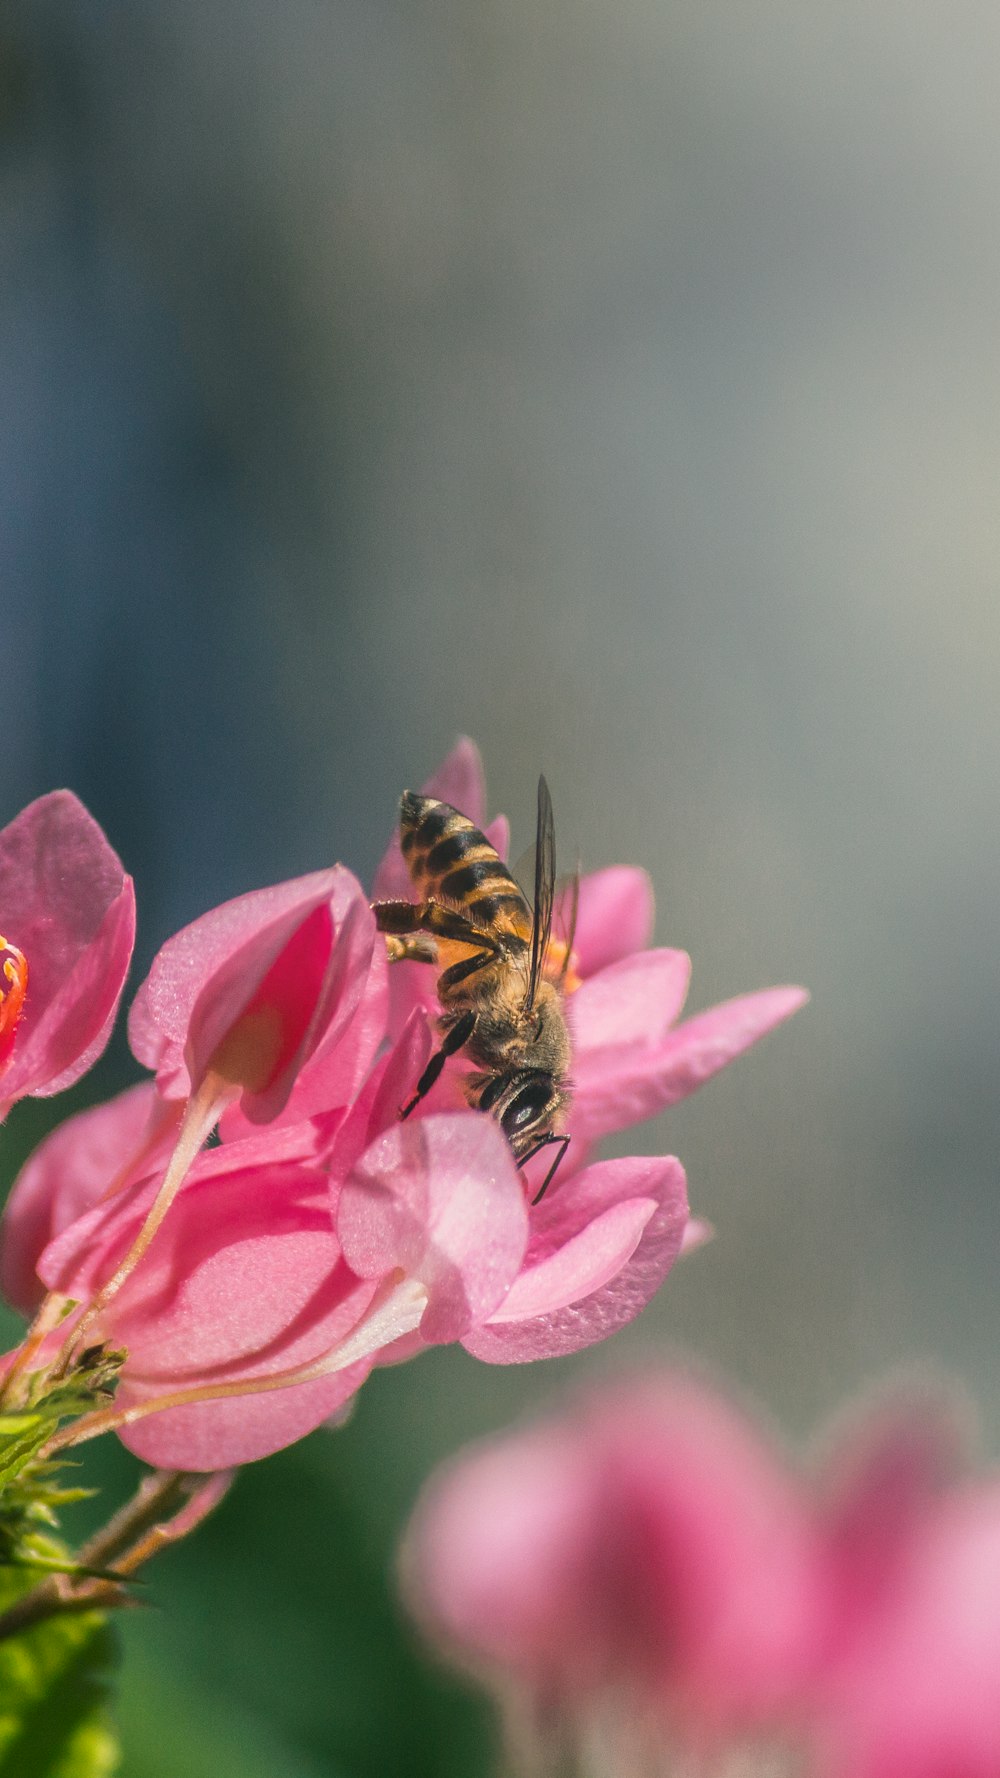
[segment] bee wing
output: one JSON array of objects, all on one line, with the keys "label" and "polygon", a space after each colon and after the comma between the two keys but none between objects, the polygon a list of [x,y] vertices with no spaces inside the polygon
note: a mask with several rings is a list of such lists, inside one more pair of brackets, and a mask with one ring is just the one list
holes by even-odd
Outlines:
[{"label": "bee wing", "polygon": [[574,944],[579,907],[580,869],[579,864],[572,876],[560,879],[556,889],[556,907],[555,922],[565,948],[565,954],[559,974],[558,985],[562,989],[568,972]]},{"label": "bee wing", "polygon": [[532,939],[528,983],[524,1004],[526,1011],[533,1005],[550,936],[553,916],[555,883],[555,833],[551,799],[545,777],[540,775],[538,785],[538,793]]}]

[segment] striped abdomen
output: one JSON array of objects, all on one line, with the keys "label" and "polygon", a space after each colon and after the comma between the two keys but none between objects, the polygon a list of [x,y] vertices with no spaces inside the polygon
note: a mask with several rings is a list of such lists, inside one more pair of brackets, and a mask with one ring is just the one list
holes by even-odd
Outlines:
[{"label": "striped abdomen", "polygon": [[532,913],[521,890],[493,847],[471,821],[448,804],[410,792],[404,792],[400,807],[400,843],[412,880],[422,898],[461,909],[471,923],[482,930],[505,933],[523,948],[531,941]]}]

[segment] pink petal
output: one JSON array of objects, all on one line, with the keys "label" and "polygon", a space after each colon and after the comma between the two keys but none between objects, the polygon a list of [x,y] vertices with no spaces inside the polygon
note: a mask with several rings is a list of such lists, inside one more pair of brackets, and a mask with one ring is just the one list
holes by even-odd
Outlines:
[{"label": "pink petal", "polygon": [[501,1305],[489,1319],[492,1326],[513,1321],[521,1321],[564,1308],[590,1295],[619,1274],[635,1251],[648,1222],[658,1207],[655,1199],[640,1197],[619,1202],[597,1216],[591,1223],[545,1259],[521,1272]]},{"label": "pink petal", "polygon": [[[349,928],[343,928],[337,942],[341,950],[340,966],[347,985],[325,1038],[297,1074],[287,1103],[272,1121],[275,1125],[297,1122],[349,1106],[363,1085],[386,1034],[388,1010],[388,967],[380,939],[376,939],[367,921],[356,920]],[[247,1118],[237,1103],[225,1111],[218,1127],[223,1143],[244,1138],[258,1126]]]},{"label": "pink petal", "polygon": [[99,826],[72,793],[58,790],[33,802],[0,833],[0,931],[26,955],[29,969],[28,992],[9,1061],[0,1075],[0,1107],[30,1093],[47,1095],[68,1087],[89,1068],[106,1045],[128,968],[135,932],[134,888]]},{"label": "pink petal", "polygon": [[[654,1116],[694,1091],[769,1031],[789,1017],[809,999],[805,989],[782,986],[733,999],[688,1020],[654,1042],[583,1047],[596,1025],[589,1020],[581,1032],[580,1048],[574,1050],[575,1097],[571,1118],[572,1132],[588,1142]],[[587,982],[569,1000],[572,1029],[577,1030],[577,1004],[593,985]],[[594,980],[601,983],[609,971]]]},{"label": "pink petal", "polygon": [[6,1204],[0,1226],[0,1286],[7,1300],[27,1314],[32,1313],[45,1293],[34,1268],[42,1250],[52,1238],[107,1195],[141,1173],[146,1174],[168,1158],[176,1136],[177,1108],[161,1101],[151,1081],[139,1085],[109,1101],[66,1119],[43,1140],[21,1169]]},{"label": "pink petal", "polygon": [[660,948],[629,955],[608,966],[584,982],[568,999],[567,1008],[574,1039],[573,1064],[575,1080],[581,1081],[587,1073],[603,1073],[604,1058],[618,1050],[640,1046],[651,1047],[663,1041],[685,1003],[690,975],[690,959],[685,952]]},{"label": "pink petal", "polygon": [[[241,1166],[231,1158],[250,1149],[253,1142],[207,1151],[189,1177],[146,1256],[103,1313],[99,1332],[129,1353],[115,1404],[124,1408],[183,1388],[269,1375],[311,1361],[331,1349],[352,1330],[370,1303],[374,1287],[357,1279],[344,1264],[331,1225],[325,1174],[296,1162]],[[288,1388],[167,1410],[125,1428],[122,1440],[149,1462],[177,1468],[218,1468],[260,1457],[304,1434],[335,1410],[368,1371],[367,1361],[349,1371]],[[127,1192],[73,1226],[47,1249],[40,1263],[48,1282],[85,1298],[110,1273],[138,1230],[150,1191],[145,1188]],[[77,1242],[75,1273],[70,1267],[74,1232],[89,1227],[90,1239]],[[284,1130],[274,1140],[289,1141],[292,1133]]]},{"label": "pink petal", "polygon": [[418,1008],[388,1054],[376,1065],[334,1137],[326,1158],[335,1202],[339,1199],[340,1188],[371,1143],[397,1121],[401,1107],[409,1097],[431,1054],[433,1039],[425,1014]]},{"label": "pink petal", "polygon": [[[571,1177],[563,1190],[557,1182],[545,1199],[531,1210],[531,1235],[526,1261],[529,1270],[556,1255],[614,1207],[629,1205],[628,1215],[645,1221],[637,1244],[615,1275],[572,1304],[517,1322],[490,1321],[465,1335],[462,1342],[473,1355],[491,1363],[517,1363],[570,1352],[599,1341],[634,1318],[656,1292],[679,1253],[688,1216],[686,1179],[676,1158],[632,1157],[596,1164]],[[648,1215],[648,1200],[657,1206]]]},{"label": "pink petal", "polygon": [[[365,1380],[372,1363],[366,1360],[304,1384],[179,1407],[151,1414],[118,1432],[121,1442],[144,1462],[160,1468],[206,1471],[255,1461],[295,1443],[340,1411]],[[116,1397],[119,1407],[131,1407],[161,1394],[160,1388],[125,1381]]]},{"label": "pink petal", "polygon": [[654,900],[651,880],[645,871],[632,866],[613,866],[581,878],[574,947],[580,974],[586,979],[632,952],[644,950],[650,943],[654,919]]},{"label": "pink petal", "polygon": [[267,1121],[283,1110],[299,1069],[322,1045],[334,1046],[358,1007],[374,937],[374,923],[357,881],[339,865],[331,869],[243,896],[208,913],[166,943],[132,1005],[128,1034],[138,1060],[157,1070],[159,1090],[171,1096],[188,1096],[218,1059],[241,1026],[259,1018],[271,1046],[261,1080],[245,1079],[241,1108],[253,1122]]},{"label": "pink petal", "polygon": [[510,839],[510,826],[507,817],[503,815],[499,815],[490,823],[483,828],[484,837],[505,863],[508,858]]},{"label": "pink petal", "polygon": [[527,1215],[520,1180],[505,1140],[490,1119],[469,1112],[439,1115],[392,1125],[369,1149],[350,1175],[340,1196],[337,1225],[346,1261],[363,1278],[381,1278],[397,1269],[423,1284],[430,1297],[420,1330],[428,1344],[453,1340],[490,1314],[504,1298],[521,1266],[527,1238]]}]

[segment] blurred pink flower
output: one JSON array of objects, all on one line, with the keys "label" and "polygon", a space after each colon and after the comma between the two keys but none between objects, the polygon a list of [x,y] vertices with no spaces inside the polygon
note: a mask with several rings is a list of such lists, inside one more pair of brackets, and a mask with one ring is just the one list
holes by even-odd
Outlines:
[{"label": "blurred pink flower", "polygon": [[[134,887],[97,823],[73,794],[62,789],[35,800],[0,832],[0,953],[7,947],[0,992],[0,1122],[13,1103],[27,1095],[49,1096],[70,1086],[95,1062],[107,1043],[129,965],[135,933]],[[15,954],[26,960],[26,994],[18,1006],[24,971]]]},{"label": "blurred pink flower", "polygon": [[568,1414],[467,1453],[433,1479],[419,1504],[403,1553],[407,1593],[422,1623],[452,1652],[500,1680],[514,1676],[540,1700],[572,1713],[591,1709],[596,1693],[650,1711],[688,1745],[713,1745],[726,1733],[763,1723],[795,1694],[815,1655],[822,1572],[805,1493],[769,1442],[728,1401],[681,1374],[597,1389]]},{"label": "blurred pink flower", "polygon": [[953,1409],[945,1400],[903,1398],[870,1411],[844,1442],[837,1464],[837,1485],[822,1517],[831,1581],[828,1641],[810,1701],[817,1778],[996,1778],[1000,1762],[1000,1479],[967,1479],[961,1475],[962,1442]]},{"label": "blurred pink flower", "polygon": [[771,1771],[815,1778],[997,1778],[1000,1762],[1000,1482],[959,1480],[960,1442],[951,1405],[932,1395],[895,1392],[840,1433],[821,1473],[811,1486],[725,1397],[680,1373],[595,1388],[570,1412],[467,1452],[433,1477],[416,1509],[403,1549],[403,1580],[411,1606],[431,1637],[507,1699],[521,1698],[521,1719],[533,1724],[537,1771],[558,1743],[568,1773],[592,1770],[583,1753],[602,1724],[607,1771],[639,1773]]},{"label": "blurred pink flower", "polygon": [[857,1625],[854,1638],[822,1690],[817,1735],[817,1770],[821,1778],[995,1778],[1000,1769],[1000,1481],[957,1490],[926,1522],[919,1539],[879,1610]]}]

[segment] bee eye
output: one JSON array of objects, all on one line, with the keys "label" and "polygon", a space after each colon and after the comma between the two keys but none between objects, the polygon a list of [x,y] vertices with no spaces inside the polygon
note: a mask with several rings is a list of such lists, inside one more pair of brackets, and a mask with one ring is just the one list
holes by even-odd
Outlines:
[{"label": "bee eye", "polygon": [[508,1138],[521,1133],[537,1120],[551,1102],[551,1086],[547,1081],[539,1080],[530,1083],[521,1089],[506,1110],[501,1120],[501,1126]]}]

